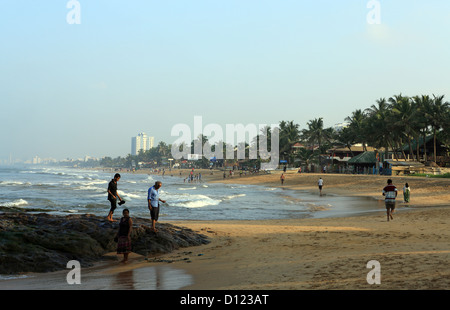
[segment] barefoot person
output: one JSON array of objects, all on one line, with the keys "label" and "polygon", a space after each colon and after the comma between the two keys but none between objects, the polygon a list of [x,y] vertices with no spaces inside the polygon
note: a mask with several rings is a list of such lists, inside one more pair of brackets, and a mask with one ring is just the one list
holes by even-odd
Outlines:
[{"label": "barefoot person", "polygon": [[117,254],[123,254],[123,258],[122,263],[127,263],[128,259],[128,256],[131,251],[131,237],[132,227],[133,223],[131,218],[129,216],[129,210],[124,208],[123,212],[123,216],[120,221],[119,226],[119,230],[116,236],[117,240]]},{"label": "barefoot person", "polygon": [[282,186],[284,184],[285,176],[282,172],[281,178],[280,176],[281,184]]},{"label": "barefoot person", "polygon": [[120,174],[116,173],[113,179],[109,182],[108,189],[108,198],[106,198],[110,201],[111,205],[111,206],[107,219],[112,222],[114,221],[112,217],[113,217],[114,210],[117,208],[117,196],[122,204],[123,200],[122,199],[117,192],[117,183],[120,179],[121,178]]},{"label": "barefoot person", "polygon": [[387,221],[392,220],[393,218],[392,214],[393,214],[395,207],[395,200],[397,196],[397,188],[392,184],[392,180],[388,178],[387,182],[387,186],[384,187],[382,193],[384,197],[385,195],[385,203],[387,214]]},{"label": "barefoot person", "polygon": [[410,188],[408,184],[407,182],[403,188],[403,193],[404,201],[405,203],[409,203],[410,201]]},{"label": "barefoot person", "polygon": [[161,200],[159,197],[159,189],[161,188],[162,184],[160,181],[156,181],[158,182],[155,182],[154,186],[150,187],[148,191],[148,206],[150,213],[152,221],[152,230],[157,233],[156,225],[156,221],[158,221],[160,208],[159,207],[159,203],[160,201],[164,203],[166,202],[165,200]]}]

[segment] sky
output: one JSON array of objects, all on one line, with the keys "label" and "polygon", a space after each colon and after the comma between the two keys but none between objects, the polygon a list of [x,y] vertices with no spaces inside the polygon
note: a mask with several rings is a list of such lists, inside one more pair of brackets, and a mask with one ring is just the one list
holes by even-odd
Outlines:
[{"label": "sky", "polygon": [[131,137],[143,132],[169,144],[180,136],[171,136],[171,129],[178,124],[186,124],[193,129],[195,116],[202,116],[203,126],[214,123],[225,128],[226,124],[277,124],[283,120],[296,122],[303,130],[309,120],[322,117],[326,128],[340,123],[355,110],[368,108],[379,98],[401,94],[411,96],[422,94],[450,96],[450,39],[450,1],[440,0],[341,0],[166,0],[116,0],[0,0],[0,162],[10,158],[28,160],[35,156],[58,159],[84,157],[125,156],[131,152]]}]

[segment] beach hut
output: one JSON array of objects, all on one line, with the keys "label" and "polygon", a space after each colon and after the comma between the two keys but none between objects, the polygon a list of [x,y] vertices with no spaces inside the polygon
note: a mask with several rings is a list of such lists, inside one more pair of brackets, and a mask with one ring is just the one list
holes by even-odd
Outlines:
[{"label": "beach hut", "polygon": [[[354,144],[350,148],[342,146],[338,146],[327,150],[328,155],[330,160],[331,160],[334,167],[334,171],[341,173],[348,171],[349,164],[349,160],[358,156],[366,152],[374,152],[375,148],[369,146],[363,147],[362,144]],[[359,162],[358,164],[356,167],[359,166]],[[354,167],[356,166],[352,166],[350,167]]]},{"label": "beach hut", "polygon": [[375,174],[377,173],[376,169],[377,161],[376,152],[374,151],[368,151],[361,153],[352,158],[347,161],[348,164],[353,166],[353,172],[359,174]]}]

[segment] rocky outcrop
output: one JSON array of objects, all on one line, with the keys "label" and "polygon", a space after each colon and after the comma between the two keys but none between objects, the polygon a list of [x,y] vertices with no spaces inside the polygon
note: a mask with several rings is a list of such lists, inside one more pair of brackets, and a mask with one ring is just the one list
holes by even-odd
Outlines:
[{"label": "rocky outcrop", "polygon": [[[47,272],[65,269],[69,260],[78,260],[85,267],[90,266],[95,262],[103,259],[106,253],[116,251],[117,244],[113,240],[118,230],[118,223],[111,223],[104,218],[88,214],[82,215],[56,216],[43,213],[38,214],[22,213],[6,213],[0,215],[0,274],[16,274],[22,272]],[[154,255],[160,253],[168,253],[178,248],[205,244],[209,242],[206,236],[198,234],[191,230],[166,223],[157,223],[158,233],[150,231],[151,224],[149,220],[140,218],[133,218],[132,251],[142,255]]]}]

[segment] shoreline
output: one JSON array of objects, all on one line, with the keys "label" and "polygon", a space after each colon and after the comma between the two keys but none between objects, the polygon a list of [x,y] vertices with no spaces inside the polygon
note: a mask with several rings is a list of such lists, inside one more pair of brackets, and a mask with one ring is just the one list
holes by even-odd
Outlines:
[{"label": "shoreline", "polygon": [[[399,191],[398,200],[402,200],[401,186],[408,181],[412,190],[409,212],[395,212],[393,221],[387,222],[385,211],[376,214],[345,217],[267,220],[166,221],[171,224],[186,227],[209,237],[210,244],[180,249],[158,257],[156,261],[137,256],[126,266],[112,262],[96,271],[86,270],[96,283],[107,276],[122,274],[126,272],[133,274],[148,273],[156,268],[167,268],[172,272],[179,271],[193,280],[179,289],[188,290],[304,290],[327,289],[447,289],[450,285],[450,270],[442,267],[450,263],[449,229],[450,217],[450,180],[413,177],[316,174],[297,174],[288,170],[283,188],[319,193],[315,183],[320,175],[324,180],[324,193],[339,195],[367,197],[382,199],[381,190],[388,178],[392,178]],[[201,174],[207,182],[249,184],[281,187],[279,179],[281,172],[264,175],[237,176],[223,181],[223,173],[215,171],[214,175]],[[0,280],[0,290],[6,281],[11,288],[28,287],[32,289],[45,289],[45,284],[52,275],[38,274],[28,278],[9,280]],[[379,260],[382,276],[381,285],[368,285],[366,278],[368,271],[366,265],[369,260]],[[129,287],[139,288],[141,283],[131,277],[129,281],[137,283]],[[96,286],[86,283],[82,289]],[[118,283],[110,289],[122,287]]]}]

